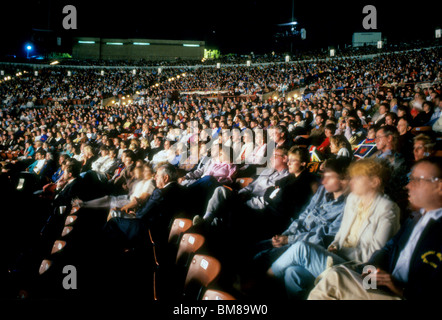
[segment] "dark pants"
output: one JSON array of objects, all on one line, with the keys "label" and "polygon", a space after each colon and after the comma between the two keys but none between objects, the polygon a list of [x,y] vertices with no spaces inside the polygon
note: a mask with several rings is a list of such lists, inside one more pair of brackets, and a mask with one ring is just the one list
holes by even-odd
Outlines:
[{"label": "dark pants", "polygon": [[127,247],[131,247],[142,246],[148,243],[148,229],[145,223],[140,219],[113,218],[108,221],[104,227],[104,231],[105,237],[109,240],[108,244],[116,249],[121,249]]},{"label": "dark pants", "polygon": [[199,179],[195,182],[187,187],[190,196],[189,199],[196,199],[190,206],[193,211],[194,216],[198,214],[200,215],[204,214],[207,204],[213,193],[215,189],[221,185],[214,177],[210,176],[206,176]]}]

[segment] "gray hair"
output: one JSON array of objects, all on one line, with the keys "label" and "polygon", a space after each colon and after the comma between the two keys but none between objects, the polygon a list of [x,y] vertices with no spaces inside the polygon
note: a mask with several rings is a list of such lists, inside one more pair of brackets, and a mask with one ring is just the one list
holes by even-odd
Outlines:
[{"label": "gray hair", "polygon": [[162,175],[168,175],[169,179],[171,182],[179,180],[178,179],[178,174],[176,169],[172,164],[166,163],[167,164],[163,164],[157,169],[157,173],[158,172],[162,171]]}]

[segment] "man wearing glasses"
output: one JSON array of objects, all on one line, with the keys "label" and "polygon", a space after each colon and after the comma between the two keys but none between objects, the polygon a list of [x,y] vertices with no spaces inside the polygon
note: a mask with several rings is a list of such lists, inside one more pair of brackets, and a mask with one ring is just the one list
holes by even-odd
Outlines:
[{"label": "man wearing glasses", "polygon": [[378,151],[369,157],[375,159],[385,164],[390,169],[390,174],[389,183],[385,185],[385,193],[400,207],[402,214],[402,222],[409,213],[407,207],[407,196],[404,188],[407,183],[407,175],[409,172],[409,167],[406,162],[404,156],[397,151],[397,148],[399,133],[396,127],[388,125],[377,127],[376,134],[376,146]]},{"label": "man wearing glasses", "polygon": [[268,189],[275,186],[276,182],[286,177],[289,173],[287,167],[287,150],[282,147],[276,147],[271,157],[271,162],[270,166],[254,179],[250,184],[236,192],[224,186],[217,187],[212,196],[208,202],[205,215],[202,217],[198,215],[194,217],[193,222],[196,225],[203,223],[210,226],[213,222],[214,226],[219,222],[222,215],[228,215],[223,209],[236,208],[240,205],[242,210],[263,211],[266,209],[267,203],[264,196]]}]

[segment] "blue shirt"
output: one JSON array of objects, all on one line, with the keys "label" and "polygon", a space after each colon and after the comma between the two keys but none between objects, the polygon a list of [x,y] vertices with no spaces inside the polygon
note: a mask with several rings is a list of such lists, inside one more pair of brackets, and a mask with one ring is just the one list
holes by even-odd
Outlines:
[{"label": "blue shirt", "polygon": [[33,146],[32,145],[30,146],[25,150],[29,153],[28,154],[27,153],[28,157],[33,157],[35,153],[35,150]]},{"label": "blue shirt", "polygon": [[298,241],[304,241],[320,245],[326,247],[334,238],[340,227],[343,215],[347,194],[343,194],[336,199],[334,199],[333,193],[326,192],[325,186],[321,185],[304,211],[300,214],[299,218],[292,222],[288,229],[281,234],[288,237],[288,244],[292,244]]}]

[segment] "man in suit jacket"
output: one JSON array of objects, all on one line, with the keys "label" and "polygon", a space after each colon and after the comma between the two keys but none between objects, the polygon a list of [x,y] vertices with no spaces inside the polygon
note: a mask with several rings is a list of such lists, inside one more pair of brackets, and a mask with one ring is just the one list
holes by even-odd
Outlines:
[{"label": "man in suit jacket", "polygon": [[[70,207],[71,203],[74,198],[82,198],[83,191],[83,187],[81,182],[81,178],[79,177],[81,164],[77,162],[73,162],[66,165],[64,170],[63,177],[66,182],[61,189],[57,184],[56,193],[53,201],[53,205],[56,209],[59,206],[65,206]],[[66,208],[69,209],[70,212],[70,208]]]},{"label": "man in suit jacket", "polygon": [[[72,200],[76,198],[83,198],[83,195],[87,193],[81,178],[80,173],[81,164],[75,160],[73,162],[66,164],[63,175],[63,179],[66,183],[61,183],[60,180],[57,184],[56,194],[52,203],[52,214],[48,217],[46,222],[40,232],[42,236],[43,246],[50,246],[53,242],[54,237],[59,236],[64,226],[64,221],[67,214],[72,210]],[[61,206],[65,206],[64,214],[61,216],[59,209]]]},{"label": "man in suit jacket", "polygon": [[115,217],[109,220],[104,228],[105,233],[110,239],[115,241],[115,245],[142,245],[146,243],[148,230],[151,230],[152,237],[158,247],[167,244],[168,239],[169,227],[172,218],[178,214],[186,211],[185,206],[185,188],[181,186],[177,183],[177,172],[175,167],[169,164],[164,164],[158,168],[155,178],[156,184],[156,188],[144,206],[139,210],[130,216],[120,217]]},{"label": "man in suit jacket", "polygon": [[[367,264],[377,268],[375,274],[361,274],[348,268],[338,267],[331,269],[310,293],[309,299],[426,299],[436,299],[440,300],[441,296],[439,287],[442,282],[442,243],[440,235],[442,228],[442,166],[439,159],[427,158],[416,163],[410,175],[410,181],[407,186],[411,205],[417,208],[421,208],[419,213],[413,218],[408,219],[401,229],[384,247],[373,254]],[[376,283],[377,289],[366,290],[362,285],[363,279],[369,275],[371,283]]]}]

